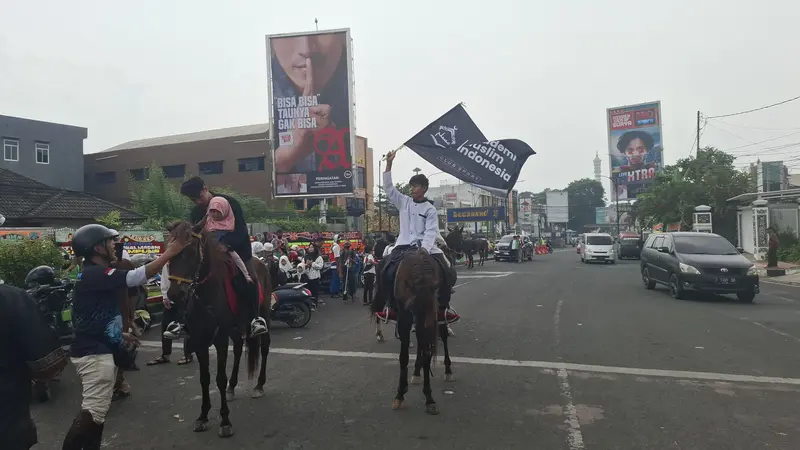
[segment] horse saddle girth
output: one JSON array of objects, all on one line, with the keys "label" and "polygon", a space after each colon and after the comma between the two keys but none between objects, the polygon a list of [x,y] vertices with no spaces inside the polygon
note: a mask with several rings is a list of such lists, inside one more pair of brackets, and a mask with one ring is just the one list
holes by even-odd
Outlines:
[{"label": "horse saddle girth", "polygon": [[445,282],[445,286],[452,288],[456,284],[457,278],[457,274],[454,266],[452,265],[448,266],[446,256],[442,254],[442,258],[436,257],[434,258],[437,262],[440,270],[443,275],[441,276]]}]

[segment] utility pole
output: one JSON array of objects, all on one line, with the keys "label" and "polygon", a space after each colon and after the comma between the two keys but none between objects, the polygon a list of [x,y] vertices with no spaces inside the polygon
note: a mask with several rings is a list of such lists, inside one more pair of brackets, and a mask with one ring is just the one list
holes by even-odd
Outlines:
[{"label": "utility pole", "polygon": [[[383,198],[384,197],[382,185],[382,182],[379,185],[379,191],[378,189],[379,194],[378,199],[378,216],[379,221],[378,228],[379,232],[383,233],[382,222]],[[379,176],[381,180],[383,175],[381,168],[381,163],[383,159],[387,156],[384,154],[379,161]]]},{"label": "utility pole", "polygon": [[701,113],[698,109],[697,114],[696,133],[697,149],[697,153],[699,153],[700,147],[700,138],[701,118]]}]

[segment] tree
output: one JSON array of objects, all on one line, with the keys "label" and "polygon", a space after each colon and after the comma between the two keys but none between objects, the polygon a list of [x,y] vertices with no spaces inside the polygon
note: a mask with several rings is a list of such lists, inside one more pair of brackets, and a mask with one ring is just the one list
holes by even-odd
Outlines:
[{"label": "tree", "polygon": [[129,186],[133,210],[147,217],[146,225],[156,226],[160,229],[164,228],[167,223],[178,220],[184,220],[188,217],[191,205],[188,199],[181,195],[176,186],[169,182],[159,165],[153,164],[148,170],[149,176],[147,180],[136,181],[131,177]]},{"label": "tree", "polygon": [[122,222],[119,210],[113,210],[104,216],[99,217],[95,218],[95,221],[109,228],[119,230],[122,226]]},{"label": "tree", "polygon": [[697,156],[681,159],[675,165],[665,167],[664,172],[658,176],[647,192],[637,198],[638,217],[647,228],[659,223],[667,224],[680,223],[682,229],[689,228],[693,223],[694,208],[699,205],[707,205],[712,207],[712,218],[715,232],[735,241],[736,231],[736,209],[728,204],[726,199],[755,190],[754,181],[748,173],[737,170],[734,166],[735,157],[713,147],[705,147],[697,152]]},{"label": "tree", "polygon": [[605,205],[603,200],[605,193],[604,189],[601,183],[593,179],[587,178],[572,181],[565,189],[568,194],[568,227],[573,230],[581,231],[586,224],[596,224],[596,217],[595,213],[596,207],[601,207]]},{"label": "tree", "polygon": [[25,239],[17,241],[0,241],[0,277],[5,283],[19,287],[24,287],[24,281],[28,272],[35,267],[42,265],[51,266],[58,272],[64,263],[64,252],[56,246],[51,239]]}]

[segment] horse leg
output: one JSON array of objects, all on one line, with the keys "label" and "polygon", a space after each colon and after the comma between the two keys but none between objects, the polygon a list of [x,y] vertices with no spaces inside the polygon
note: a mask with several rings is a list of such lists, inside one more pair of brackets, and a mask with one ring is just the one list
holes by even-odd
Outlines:
[{"label": "horse leg", "polygon": [[375,333],[376,339],[379,342],[384,342],[384,338],[381,326],[381,322],[380,319],[375,319],[376,321],[376,329]]},{"label": "horse leg", "polygon": [[238,377],[241,359],[243,352],[243,347],[244,341],[240,334],[236,333],[232,338],[233,342],[233,367],[227,389],[225,393],[228,402],[234,401],[235,397],[235,389],[238,384]]},{"label": "horse leg", "polygon": [[421,349],[422,347],[418,345],[417,352],[415,362],[415,366],[414,371],[411,378],[410,384],[415,385],[419,385],[421,381],[421,371],[423,363],[423,357]]},{"label": "horse leg", "polygon": [[[217,353],[217,373],[216,380],[218,392],[223,392],[228,383],[226,371],[228,351],[229,339],[228,335],[224,333],[219,333],[216,339],[215,346]],[[230,412],[228,407],[226,395],[220,395],[220,413],[221,419],[218,434],[221,437],[231,437],[233,434],[233,427],[228,416]]]},{"label": "horse leg", "polygon": [[432,396],[431,379],[432,347],[435,343],[430,343],[433,338],[429,333],[428,329],[424,325],[417,328],[417,339],[418,347],[425,350],[420,352],[423,363],[423,393],[426,399],[426,412],[430,415],[437,415],[441,412]]},{"label": "horse leg", "polygon": [[200,372],[200,380],[202,395],[201,413],[194,423],[194,432],[203,432],[208,430],[208,413],[211,407],[209,390],[210,382],[209,357],[209,352],[208,345],[202,343],[197,346],[196,354]]},{"label": "horse leg", "polygon": [[439,325],[439,335],[441,338],[443,344],[444,354],[444,360],[445,370],[444,381],[449,382],[455,381],[455,378],[451,368],[451,361],[449,353],[448,340],[448,325],[445,323]]},{"label": "horse leg", "polygon": [[271,343],[271,336],[269,330],[268,332],[258,337],[261,339],[261,352],[260,371],[256,386],[255,387],[252,394],[252,398],[261,398],[264,394],[264,387],[266,380],[266,365]]},{"label": "horse leg", "polygon": [[409,348],[410,336],[414,318],[412,312],[405,310],[398,311],[397,326],[401,343],[401,347],[399,359],[400,365],[400,376],[396,395],[392,403],[392,409],[398,409],[402,407],[404,400],[404,396],[408,391],[408,374]]}]

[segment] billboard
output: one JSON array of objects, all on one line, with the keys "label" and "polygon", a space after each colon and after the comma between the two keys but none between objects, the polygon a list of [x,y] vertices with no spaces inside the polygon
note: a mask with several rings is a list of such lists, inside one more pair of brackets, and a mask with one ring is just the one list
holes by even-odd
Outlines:
[{"label": "billboard", "polygon": [[[123,244],[123,247],[131,257],[141,254],[152,255],[158,255],[164,252],[165,246],[164,231],[130,231],[120,230],[120,240]],[[73,229],[60,229],[55,231],[55,237],[56,243],[71,255],[73,255],[71,245]]]},{"label": "billboard", "polygon": [[270,125],[270,147],[272,154],[274,196],[279,197],[318,197],[352,195],[354,187],[353,157],[355,149],[355,130],[353,104],[352,49],[349,29],[266,36]]},{"label": "billboard", "polygon": [[569,216],[568,193],[565,191],[546,191],[546,207],[547,223],[567,223],[569,220]]},{"label": "billboard", "polygon": [[482,208],[453,208],[447,210],[447,222],[470,222],[493,221],[498,221],[505,220],[505,207],[484,207]]},{"label": "billboard", "polygon": [[[616,225],[617,221],[617,206],[612,204],[612,205],[604,207],[595,207],[595,224],[600,225]],[[631,227],[633,224],[630,205],[623,203],[619,203],[619,219],[621,230]]]},{"label": "billboard", "polygon": [[644,192],[654,180],[657,174],[663,170],[663,146],[660,101],[607,109],[610,175],[616,182],[611,185],[611,201],[631,199]]}]

